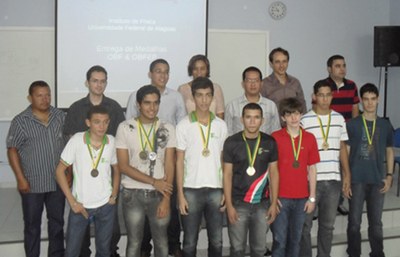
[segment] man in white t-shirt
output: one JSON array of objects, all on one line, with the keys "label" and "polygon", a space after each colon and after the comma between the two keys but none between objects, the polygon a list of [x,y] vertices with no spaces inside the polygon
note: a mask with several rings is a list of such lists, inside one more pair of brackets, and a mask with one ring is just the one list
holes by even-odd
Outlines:
[{"label": "man in white t-shirt", "polygon": [[[120,175],[117,163],[114,142],[114,137],[106,134],[110,119],[106,107],[99,105],[90,107],[85,124],[90,128],[85,132],[79,132],[72,136],[61,154],[61,159],[56,170],[56,175],[57,181],[65,195],[71,209],[69,216],[66,243],[66,257],[74,257],[79,256],[81,247],[88,223],[94,222],[96,231],[95,235],[96,239],[96,256],[111,256],[110,247],[116,208],[116,200],[118,196],[120,180]],[[71,164],[73,167],[73,182],[72,193],[69,187],[66,176],[64,172]]]},{"label": "man in white t-shirt", "polygon": [[170,199],[174,174],[175,158],[175,130],[173,126],[157,117],[160,103],[160,92],[156,87],[149,85],[140,88],[136,94],[136,100],[140,113],[138,117],[132,118],[121,123],[118,128],[116,138],[117,158],[123,177],[121,183],[123,187],[121,198],[128,239],[126,257],[136,257],[140,255],[145,218],[148,218],[154,245],[154,257],[164,257],[168,255],[168,242],[167,229],[170,218]]},{"label": "man in white t-shirt", "polygon": [[221,208],[224,204],[222,186],[222,170],[221,157],[224,141],[227,135],[227,126],[223,120],[215,116],[215,114],[209,111],[209,107],[213,98],[214,89],[213,84],[208,78],[200,77],[194,80],[192,84],[192,94],[194,98],[196,109],[181,121],[176,127],[177,145],[177,189],[179,208],[184,232],[183,247],[183,252],[184,256],[196,256],[196,251],[199,229],[203,214],[206,221],[209,244],[208,255],[215,257],[222,256],[222,215]]}]

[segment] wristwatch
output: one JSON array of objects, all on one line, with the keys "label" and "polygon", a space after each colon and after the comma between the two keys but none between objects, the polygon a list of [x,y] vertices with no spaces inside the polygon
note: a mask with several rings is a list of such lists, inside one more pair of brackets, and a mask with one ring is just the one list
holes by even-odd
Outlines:
[{"label": "wristwatch", "polygon": [[311,203],[315,203],[316,200],[315,197],[309,197],[308,199]]},{"label": "wristwatch", "polygon": [[110,199],[117,200],[118,196],[119,195],[113,196],[111,194]]}]

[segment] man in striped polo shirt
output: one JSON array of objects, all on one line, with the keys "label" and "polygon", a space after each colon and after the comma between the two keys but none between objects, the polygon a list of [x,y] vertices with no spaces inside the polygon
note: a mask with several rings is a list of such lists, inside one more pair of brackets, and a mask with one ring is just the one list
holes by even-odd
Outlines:
[{"label": "man in striped polo shirt", "polygon": [[[333,97],[331,103],[331,109],[343,115],[346,122],[355,117],[359,115],[359,107],[358,105],[360,101],[358,94],[357,87],[355,83],[351,80],[345,78],[347,72],[346,67],[346,63],[344,57],[340,55],[332,55],[327,61],[327,69],[330,76],[325,80],[332,88]],[[340,214],[344,215],[348,215],[348,209],[343,205],[344,199],[341,195],[339,202],[337,210]]]},{"label": "man in striped polo shirt", "polygon": [[64,257],[64,233],[63,229],[64,223],[64,213],[65,199],[55,180],[55,170],[61,154],[67,139],[63,134],[63,126],[65,116],[63,112],[51,106],[51,95],[49,85],[43,81],[35,81],[30,85],[28,98],[31,104],[28,108],[14,118],[11,123],[7,138],[8,157],[10,165],[16,177],[17,184],[17,188],[21,195],[24,224],[24,243],[25,253],[27,257],[40,257],[40,236],[42,215],[44,204],[46,207],[48,222],[48,238],[49,242],[48,251],[48,256],[57,257]]},{"label": "man in striped polo shirt", "polygon": [[[337,205],[341,191],[348,197],[350,184],[350,175],[347,151],[345,142],[348,138],[345,121],[342,115],[335,111],[330,109],[330,105],[332,100],[332,90],[329,84],[324,80],[319,80],[314,86],[313,99],[315,103],[314,108],[303,116],[301,122],[303,128],[315,136],[319,150],[321,163],[316,164],[317,172],[316,206],[319,210],[318,217],[318,221],[317,256],[326,257],[330,256]],[[311,244],[311,233],[313,213],[307,214],[303,230],[300,246],[300,256],[305,257],[311,257],[312,253]],[[340,163],[342,167],[340,170]]]}]

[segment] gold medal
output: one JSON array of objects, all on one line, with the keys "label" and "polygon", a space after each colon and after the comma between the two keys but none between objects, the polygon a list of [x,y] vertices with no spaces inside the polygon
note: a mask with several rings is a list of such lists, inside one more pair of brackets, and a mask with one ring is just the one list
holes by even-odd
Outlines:
[{"label": "gold medal", "polygon": [[376,127],[376,119],[373,120],[372,128],[372,132],[370,134],[367,124],[366,120],[363,114],[362,117],[364,127],[368,142],[368,147],[367,145],[368,151],[368,152],[372,152],[374,148],[373,139]]},{"label": "gold medal", "polygon": [[202,154],[204,157],[208,157],[210,154],[210,150],[206,148],[202,150]]},{"label": "gold medal", "polygon": [[326,150],[324,151],[328,150],[329,146],[330,145],[326,142],[323,142],[322,146],[323,150]]},{"label": "gold medal", "polygon": [[[145,162],[148,158],[151,162],[152,161],[156,160],[157,155],[154,151],[155,146],[156,134],[157,119],[156,117],[150,128],[147,132],[139,118],[137,119],[138,127],[138,132],[141,144],[141,149],[142,149],[139,153],[139,158]],[[146,148],[149,148],[150,152],[147,151]],[[152,138],[151,136],[152,133]]]},{"label": "gold medal", "polygon": [[324,131],[322,122],[321,118],[317,115],[321,132],[321,133],[323,137],[322,149],[325,151],[329,149],[329,144],[327,143],[328,141],[330,127],[331,121],[331,112],[330,112],[328,117],[328,121],[326,127],[326,131]]},{"label": "gold medal", "polygon": [[91,174],[91,176],[95,178],[96,177],[99,175],[99,171],[96,169],[92,169]]},{"label": "gold medal", "polygon": [[254,167],[249,166],[246,170],[246,171],[249,176],[253,176],[254,175],[256,171]]},{"label": "gold medal", "polygon": [[368,147],[368,151],[371,152],[372,152],[374,148],[372,144],[369,144]]}]

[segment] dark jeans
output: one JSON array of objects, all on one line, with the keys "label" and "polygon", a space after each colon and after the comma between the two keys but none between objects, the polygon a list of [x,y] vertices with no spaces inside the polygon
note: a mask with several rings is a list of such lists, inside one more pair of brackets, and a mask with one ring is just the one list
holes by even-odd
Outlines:
[{"label": "dark jeans", "polygon": [[48,241],[49,239],[48,254],[49,257],[63,257],[65,249],[64,246],[64,232],[63,228],[64,224],[64,217],[65,197],[61,190],[57,186],[57,191],[44,193],[31,193],[21,194],[22,202],[22,207],[24,223],[24,243],[25,253],[27,257],[39,257],[40,255],[41,228],[42,214],[45,205],[48,222]]},{"label": "dark jeans", "polygon": [[110,252],[110,245],[111,241],[116,205],[111,205],[107,202],[106,204],[97,208],[86,209],[89,215],[89,220],[85,218],[82,214],[76,214],[71,209],[69,216],[68,223],[67,238],[66,257],[75,257],[79,256],[80,251],[83,237],[84,237],[86,229],[88,227],[89,222],[93,221],[95,226],[96,257],[109,257],[111,253]]},{"label": "dark jeans", "polygon": [[188,204],[188,215],[181,215],[184,233],[183,248],[183,253],[185,257],[191,257],[196,256],[196,251],[200,227],[203,215],[204,214],[207,229],[208,243],[208,256],[217,257],[222,257],[222,236],[223,214],[220,210],[220,206],[223,194],[222,189],[206,188],[193,189],[191,188],[184,188],[184,195]]},{"label": "dark jeans", "polygon": [[[341,181],[330,180],[326,181],[317,181],[316,194],[316,206],[318,209],[318,225],[317,248],[317,257],[330,257],[333,236],[334,224],[336,219],[337,205],[341,191]],[[306,219],[304,225],[300,245],[300,257],[312,257],[311,238],[311,231],[314,213],[306,214]]]},{"label": "dark jeans", "polygon": [[[171,194],[170,203],[171,217],[167,232],[168,234],[168,245],[169,253],[173,253],[176,250],[180,248],[180,238],[181,226],[179,216],[179,212],[177,206],[177,199],[176,190],[174,190],[172,196]],[[147,216],[145,221],[141,251],[149,253],[152,251],[152,246],[150,242],[152,238],[149,223]]]},{"label": "dark jeans", "polygon": [[272,255],[275,257],[298,257],[300,249],[300,242],[303,228],[306,216],[307,213],[303,210],[308,199],[306,198],[295,199],[291,198],[280,198],[281,205],[280,212],[271,226],[271,229],[273,233],[273,238]]},{"label": "dark jeans", "polygon": [[383,186],[383,184],[370,184],[354,183],[351,185],[352,193],[352,197],[349,201],[350,212],[348,218],[348,225],[347,230],[348,244],[347,253],[352,257],[359,257],[361,254],[361,238],[360,227],[362,219],[362,214],[364,202],[366,202],[368,222],[368,237],[371,249],[370,257],[384,257],[383,246],[382,215],[384,200],[384,195],[379,191]]}]

